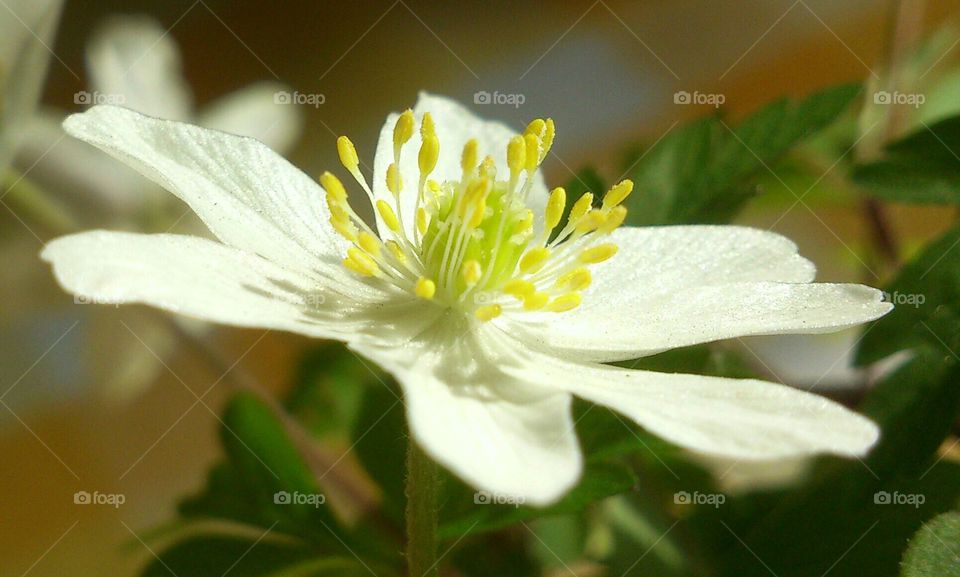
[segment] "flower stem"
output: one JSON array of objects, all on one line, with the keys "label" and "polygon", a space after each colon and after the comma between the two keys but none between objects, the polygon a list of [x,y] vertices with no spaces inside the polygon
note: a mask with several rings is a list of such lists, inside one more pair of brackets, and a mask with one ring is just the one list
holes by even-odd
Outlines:
[{"label": "flower stem", "polygon": [[423,451],[411,437],[408,443],[406,493],[407,500],[406,509],[407,543],[406,553],[409,577],[436,577],[438,573],[437,566],[437,525],[440,485],[438,466]]}]

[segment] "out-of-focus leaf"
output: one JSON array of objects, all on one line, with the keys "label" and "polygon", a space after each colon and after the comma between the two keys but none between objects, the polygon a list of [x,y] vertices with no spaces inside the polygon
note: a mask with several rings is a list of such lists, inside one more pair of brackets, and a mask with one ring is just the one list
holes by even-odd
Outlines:
[{"label": "out-of-focus leaf", "polygon": [[718,117],[705,118],[675,129],[634,162],[627,175],[634,180],[637,192],[630,197],[628,223],[636,225],[727,222],[754,193],[753,179],[760,173],[769,170],[790,148],[828,126],[844,112],[860,91],[859,86],[830,87],[797,101],[782,99],[766,106],[733,128]]},{"label": "out-of-focus leaf", "polygon": [[858,350],[857,363],[863,365],[872,363],[898,352],[924,346],[943,352],[947,356],[952,356],[950,350],[956,351],[960,345],[960,228],[954,228],[929,245],[903,269],[885,289],[895,306],[894,310],[868,328]]},{"label": "out-of-focus leaf", "polygon": [[960,513],[951,512],[943,514],[935,518],[916,533],[903,557],[903,577],[960,577]]},{"label": "out-of-focus leaf", "polygon": [[267,535],[261,540],[234,537],[198,536],[178,543],[163,551],[144,570],[141,577],[209,577],[215,575],[230,575],[236,577],[261,577],[287,575],[299,577],[354,576],[370,573],[353,558],[336,558],[316,559],[308,549],[295,545],[270,542]]},{"label": "out-of-focus leaf", "polygon": [[376,378],[357,358],[344,347],[338,344],[329,344],[308,353],[301,361],[294,379],[295,386],[287,398],[285,405],[288,411],[315,436],[320,437],[327,435],[346,435],[353,429],[361,405],[365,387],[373,385]]},{"label": "out-of-focus leaf", "polygon": [[407,441],[407,429],[401,392],[386,378],[365,388],[362,402],[351,436],[354,452],[365,469],[380,487],[385,496],[383,507],[386,515],[396,521],[402,521],[406,502],[405,491]]},{"label": "out-of-focus leaf", "polygon": [[876,161],[858,167],[854,173],[854,180],[876,197],[893,202],[914,203],[953,204],[960,202],[960,117],[952,117],[930,125],[921,125],[917,130],[887,146],[883,157]]},{"label": "out-of-focus leaf", "polygon": [[592,503],[629,490],[636,483],[636,477],[628,467],[613,463],[588,461],[581,482],[556,504],[542,509],[524,506],[520,503],[496,504],[499,499],[509,499],[509,496],[493,495],[485,491],[476,491],[471,496],[459,490],[454,497],[448,498],[441,513],[443,520],[439,530],[441,538],[456,539],[468,534],[475,534],[502,528],[524,521],[564,513],[580,511]]}]

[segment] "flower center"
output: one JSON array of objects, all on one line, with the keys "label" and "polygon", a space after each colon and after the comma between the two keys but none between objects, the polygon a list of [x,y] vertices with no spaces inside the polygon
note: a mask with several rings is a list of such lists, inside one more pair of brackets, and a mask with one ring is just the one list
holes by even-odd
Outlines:
[{"label": "flower center", "polygon": [[[424,299],[465,310],[486,322],[509,310],[563,313],[578,307],[592,279],[589,267],[615,256],[617,245],[603,240],[625,221],[626,209],[621,203],[632,192],[633,182],[625,179],[607,192],[600,206],[594,206],[592,193],[586,193],[573,204],[562,228],[567,201],[564,188],[553,189],[540,216],[535,214],[528,202],[534,177],[555,138],[552,119],[531,121],[524,134],[512,137],[506,151],[509,174],[499,176],[492,156],[478,162],[478,142],[471,138],[461,152],[461,180],[438,182],[429,178],[437,163],[440,146],[430,113],[424,114],[420,129],[422,143],[418,154],[419,179],[406,183],[399,169],[402,150],[415,131],[415,118],[409,109],[400,116],[393,131],[394,159],[384,176],[391,199],[376,198],[359,169],[359,160],[352,142],[344,135],[337,140],[341,162],[371,199],[383,225],[377,235],[351,208],[344,185],[328,171],[320,177],[331,213],[331,224],[351,245],[342,264],[356,274],[390,284]],[[404,215],[400,201],[401,194],[417,194],[414,213]],[[413,219],[412,227],[404,227],[404,217]],[[403,191],[414,182],[416,191]]]}]

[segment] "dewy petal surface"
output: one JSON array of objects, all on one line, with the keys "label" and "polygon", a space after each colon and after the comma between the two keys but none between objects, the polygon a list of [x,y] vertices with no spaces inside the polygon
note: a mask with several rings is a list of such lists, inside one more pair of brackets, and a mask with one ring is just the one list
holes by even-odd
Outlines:
[{"label": "dewy petal surface", "polygon": [[300,135],[303,114],[300,106],[295,104],[284,104],[276,102],[276,95],[280,92],[288,89],[281,84],[273,82],[261,82],[245,87],[218,99],[202,110],[197,119],[200,125],[211,129],[254,138],[281,154],[288,152]]},{"label": "dewy petal surface", "polygon": [[347,246],[328,225],[329,213],[322,188],[299,170],[258,141],[182,123],[155,119],[119,107],[97,106],[84,113],[70,116],[63,124],[68,133],[98,147],[137,170],[184,200],[220,240],[229,245],[258,254],[274,262],[296,268],[309,263],[324,268],[325,273],[347,282],[353,279],[338,265]]},{"label": "dewy petal surface", "polygon": [[81,301],[96,304],[142,303],[192,317],[234,326],[283,330],[320,338],[373,340],[378,342],[401,341],[411,336],[396,326],[415,333],[430,319],[419,306],[413,311],[373,288],[346,297],[333,291],[325,280],[308,269],[290,270],[252,254],[201,238],[176,235],[151,235],[93,231],[60,238],[47,245],[41,256],[53,265],[56,278],[66,290],[78,296]]},{"label": "dewy petal surface", "polygon": [[622,413],[651,432],[683,447],[703,454],[749,460],[775,459],[823,453],[850,456],[864,455],[877,439],[880,430],[870,420],[830,400],[783,385],[751,379],[734,379],[682,374],[670,374],[624,369],[610,366],[581,364],[544,356],[533,359],[534,365],[525,370],[538,373],[541,381]]},{"label": "dewy petal surface", "polygon": [[878,290],[859,285],[810,283],[815,272],[812,264],[797,255],[794,243],[775,234],[741,227],[688,227],[620,228],[611,236],[621,249],[615,258],[596,267],[595,283],[585,291],[582,306],[564,315],[542,315],[536,322],[518,322],[514,331],[530,344],[577,359],[608,362],[633,358],[683,346],[746,335],[829,332],[873,320],[892,309]]},{"label": "dewy petal surface", "polygon": [[433,458],[476,487],[512,497],[522,497],[528,504],[546,505],[558,500],[578,479],[583,465],[571,413],[571,396],[565,392],[516,375],[526,363],[524,357],[505,350],[495,341],[488,340],[490,328],[456,318],[448,312],[448,316],[415,340],[402,347],[389,348],[352,343],[351,348],[382,366],[396,377],[402,386],[409,424],[414,437]]},{"label": "dewy petal surface", "polygon": [[183,75],[179,49],[167,30],[156,21],[147,17],[116,16],[107,20],[97,31],[89,43],[87,55],[92,90],[100,97],[110,99],[123,97],[115,103],[150,116],[175,120],[188,120],[192,110],[192,97],[190,89]]},{"label": "dewy petal surface", "polygon": [[[460,180],[462,171],[460,162],[464,145],[471,139],[477,139],[480,159],[489,154],[493,157],[500,173],[507,174],[506,148],[511,138],[517,135],[518,131],[501,122],[484,120],[456,101],[443,97],[421,92],[413,111],[419,127],[424,113],[428,112],[432,115],[440,145],[439,158],[435,169],[430,178],[439,182]],[[417,181],[419,173],[417,153],[422,143],[420,132],[416,130],[411,139],[404,147],[404,153],[401,157],[400,170],[404,180],[404,190],[401,196],[401,203],[407,235],[412,238]],[[388,116],[381,131],[375,156],[372,189],[376,198],[389,200],[393,197],[387,189],[384,176],[388,167],[393,161],[393,129],[400,114],[394,113]],[[534,177],[527,204],[538,218],[542,216],[547,197],[547,188],[538,170]],[[384,226],[378,216],[378,226],[382,231]]]}]

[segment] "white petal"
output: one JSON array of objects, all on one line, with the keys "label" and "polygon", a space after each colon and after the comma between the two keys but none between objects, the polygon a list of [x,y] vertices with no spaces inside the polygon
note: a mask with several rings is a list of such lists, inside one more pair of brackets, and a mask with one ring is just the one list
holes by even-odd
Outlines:
[{"label": "white petal", "polygon": [[[509,174],[506,164],[506,147],[510,139],[522,131],[518,131],[501,122],[484,120],[454,100],[421,92],[417,103],[413,110],[417,123],[417,131],[403,149],[400,168],[404,184],[404,193],[401,197],[404,224],[408,234],[412,234],[416,201],[416,190],[419,177],[418,156],[421,140],[419,129],[424,112],[430,112],[433,118],[440,146],[438,163],[430,178],[439,182],[460,180],[462,174],[461,161],[463,147],[472,137],[478,141],[479,159],[489,155],[495,159],[499,175]],[[392,194],[387,190],[385,177],[388,166],[394,161],[393,150],[393,129],[400,114],[389,115],[381,131],[375,157],[372,187],[376,197],[392,203]],[[547,190],[541,174],[537,170],[528,199],[528,205],[538,217],[542,214],[547,198]],[[384,231],[383,224],[378,217],[378,226]]]},{"label": "white petal", "polygon": [[112,17],[96,32],[87,49],[87,60],[94,96],[116,100],[111,102],[154,117],[176,120],[188,120],[192,107],[192,99],[189,88],[183,76],[179,50],[168,30],[150,17]]},{"label": "white petal", "polygon": [[409,338],[403,330],[418,331],[417,316],[375,291],[345,297],[308,269],[286,269],[257,256],[202,238],[174,235],[148,235],[93,231],[53,240],[43,251],[42,258],[52,263],[57,281],[81,303],[108,304],[143,303],[199,319],[235,326],[277,329],[318,337],[345,340],[368,337],[385,342]]},{"label": "white petal", "polygon": [[879,430],[870,420],[827,399],[782,385],[755,380],[743,380],[680,374],[669,374],[632,370],[600,365],[592,366],[545,358],[538,361],[538,369],[544,380],[561,389],[624,414],[651,432],[685,448],[708,455],[738,459],[769,460],[824,453],[846,456],[864,455],[878,438]]},{"label": "white petal", "polygon": [[346,250],[345,242],[332,230],[322,188],[300,171],[258,141],[186,124],[154,119],[119,107],[97,106],[84,113],[70,116],[63,124],[67,132],[98,147],[131,166],[187,202],[214,234],[226,244],[259,254],[272,261],[294,268],[310,264],[344,283],[351,283],[353,278],[338,264]]},{"label": "white petal", "polygon": [[571,395],[512,375],[504,367],[524,362],[485,342],[483,328],[473,332],[448,318],[421,338],[403,347],[388,348],[351,344],[353,349],[377,363],[394,375],[402,385],[409,424],[414,438],[431,457],[477,488],[506,496],[523,498],[528,504],[543,506],[558,500],[579,478],[582,462],[570,409]]},{"label": "white petal", "polygon": [[271,82],[261,82],[246,87],[218,99],[203,110],[197,120],[201,126],[233,134],[255,138],[281,154],[288,152],[301,134],[303,115],[299,105],[279,103],[275,100],[275,94],[286,89],[282,84]]},{"label": "white petal", "polygon": [[616,232],[614,240],[621,248],[616,257],[594,269],[594,284],[583,294],[583,305],[570,313],[516,317],[516,332],[531,343],[580,360],[610,361],[623,360],[683,346],[746,335],[831,332],[879,318],[893,307],[882,301],[882,292],[862,285],[827,284],[805,284],[813,277],[813,266],[796,254],[796,247],[787,240],[771,233],[737,227],[671,227],[667,228],[625,229]]}]

